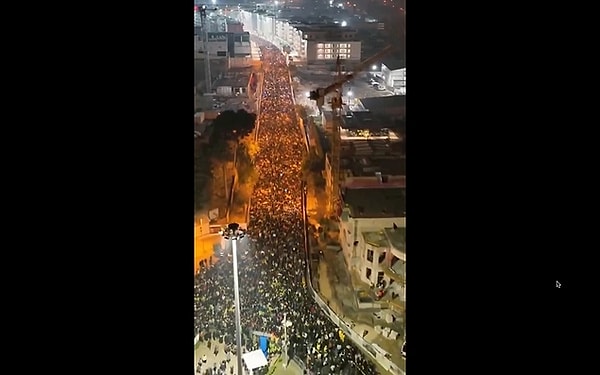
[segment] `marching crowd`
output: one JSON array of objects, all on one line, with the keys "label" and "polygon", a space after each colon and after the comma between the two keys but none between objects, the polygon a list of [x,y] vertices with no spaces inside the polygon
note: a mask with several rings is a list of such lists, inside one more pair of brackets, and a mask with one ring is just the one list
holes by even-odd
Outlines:
[{"label": "marching crowd", "polygon": [[[258,138],[259,150],[255,163],[259,178],[251,199],[250,219],[246,237],[238,242],[238,267],[240,291],[242,345],[244,352],[258,349],[258,338],[255,332],[268,333],[272,344],[269,355],[287,350],[288,358],[295,358],[303,363],[307,373],[324,375],[331,374],[377,374],[376,369],[349,340],[344,337],[311,297],[306,287],[302,198],[303,190],[301,166],[305,145],[296,117],[289,81],[289,75],[284,56],[276,49],[261,48],[263,58],[264,76]],[[217,353],[222,349],[234,356],[243,353],[235,353],[235,315],[231,250],[227,250],[221,258],[203,261],[195,280],[195,326],[201,342],[212,344]],[[236,362],[232,360],[202,371],[213,375],[231,373]],[[289,322],[287,330],[287,343],[284,344],[283,314]]]}]

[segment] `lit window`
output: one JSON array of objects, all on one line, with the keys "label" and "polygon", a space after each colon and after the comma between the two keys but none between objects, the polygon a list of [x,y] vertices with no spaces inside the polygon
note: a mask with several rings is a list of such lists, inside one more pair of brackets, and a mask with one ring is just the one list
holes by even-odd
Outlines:
[{"label": "lit window", "polygon": [[323,55],[322,54],[318,54],[317,57],[317,59],[323,59]]},{"label": "lit window", "polygon": [[339,52],[342,53],[346,53],[346,49],[345,48],[343,49],[339,49]]},{"label": "lit window", "polygon": [[317,46],[319,48],[323,48],[323,44],[322,43],[318,43]]},{"label": "lit window", "polygon": [[330,44],[325,44],[325,48],[330,48],[333,46]]},{"label": "lit window", "polygon": [[330,53],[333,51],[330,49],[325,49],[325,53]]},{"label": "lit window", "polygon": [[325,59],[331,59],[332,57],[332,55],[328,54],[326,54],[325,57]]},{"label": "lit window", "polygon": [[323,53],[323,49],[319,48],[317,49],[317,53],[322,54]]}]

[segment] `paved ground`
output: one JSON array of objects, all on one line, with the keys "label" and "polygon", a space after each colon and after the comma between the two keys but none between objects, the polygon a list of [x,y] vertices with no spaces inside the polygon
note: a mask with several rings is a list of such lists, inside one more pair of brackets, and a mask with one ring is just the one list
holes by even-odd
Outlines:
[{"label": "paved ground", "polygon": [[[206,355],[207,360],[206,364],[201,365],[203,370],[213,366],[215,364],[219,365],[222,361],[228,359],[223,349],[223,344],[219,344],[218,341],[212,341],[211,348],[208,348],[207,343],[200,343],[195,350],[195,364],[197,365],[199,361],[201,361],[204,355]],[[228,363],[228,374],[229,372],[229,367],[235,368],[233,374],[237,375],[236,364],[236,360],[234,356],[231,356],[231,360]],[[218,347],[219,351],[215,357],[214,350],[215,346]]]},{"label": "paved ground", "polygon": [[[223,349],[223,344],[219,344],[218,341],[211,341],[211,346],[209,349],[206,342],[198,344],[195,350],[195,365],[202,361],[204,355],[206,355],[206,364],[202,364],[202,373],[204,373],[204,369],[211,367],[216,364],[219,365],[223,360],[227,361],[227,357]],[[295,362],[290,360],[286,367],[284,366],[283,361],[273,358],[272,369],[269,373],[271,375],[302,375],[303,373],[301,368]],[[231,374],[231,368],[233,368],[233,374],[237,375],[236,357],[231,354],[230,360],[227,364],[227,373]],[[217,356],[214,353],[215,344],[219,350]]]},{"label": "paved ground", "polygon": [[303,371],[301,367],[295,362],[291,360],[290,360],[288,364],[284,368],[283,361],[278,361],[274,366],[274,370],[273,375],[303,375]]}]

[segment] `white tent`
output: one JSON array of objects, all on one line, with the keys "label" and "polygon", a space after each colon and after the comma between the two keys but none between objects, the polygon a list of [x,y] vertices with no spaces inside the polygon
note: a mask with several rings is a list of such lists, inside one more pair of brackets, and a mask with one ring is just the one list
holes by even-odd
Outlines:
[{"label": "white tent", "polygon": [[242,359],[245,364],[246,368],[252,373],[253,370],[268,365],[268,362],[262,350],[259,349],[254,351],[246,353],[242,355]]}]

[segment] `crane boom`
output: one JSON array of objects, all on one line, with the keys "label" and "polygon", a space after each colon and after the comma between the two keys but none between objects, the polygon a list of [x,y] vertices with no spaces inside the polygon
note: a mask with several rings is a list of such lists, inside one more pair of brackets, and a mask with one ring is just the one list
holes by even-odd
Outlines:
[{"label": "crane boom", "polygon": [[355,75],[359,73],[374,62],[378,60],[392,50],[393,46],[390,45],[371,57],[363,61],[356,67],[352,73],[345,75],[340,79],[324,89],[323,97],[341,87],[344,83],[353,79]]}]

